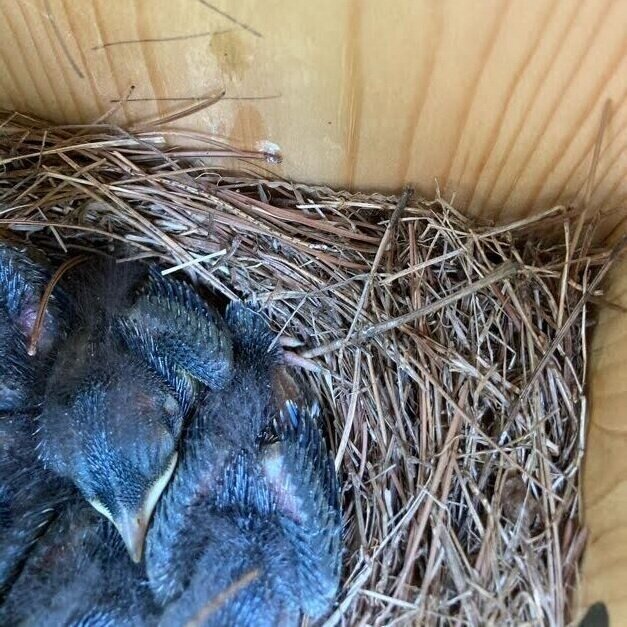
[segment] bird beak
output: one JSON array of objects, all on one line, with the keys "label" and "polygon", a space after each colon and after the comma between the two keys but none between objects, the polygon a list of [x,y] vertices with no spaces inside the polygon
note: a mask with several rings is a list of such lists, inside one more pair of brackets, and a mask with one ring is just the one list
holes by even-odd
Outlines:
[{"label": "bird beak", "polygon": [[139,515],[124,510],[114,519],[106,508],[98,500],[91,500],[90,503],[97,511],[103,515],[113,523],[120,534],[132,560],[136,563],[140,562],[142,551],[143,543],[147,528],[147,524],[149,519],[140,514]]},{"label": "bird beak", "polygon": [[133,562],[139,563],[141,559],[145,537],[153,511],[163,491],[169,482],[177,462],[177,454],[174,453],[164,472],[148,490],[138,510],[129,510],[123,509],[114,519],[106,508],[97,500],[89,500],[90,504],[100,513],[110,520],[116,527],[124,543]]},{"label": "bird beak", "polygon": [[174,453],[164,472],[149,489],[138,511],[124,511],[113,521],[123,540],[133,562],[139,563],[141,559],[145,537],[153,511],[163,491],[169,482],[177,462],[177,454]]},{"label": "bird beak", "polygon": [[114,522],[117,529],[121,536],[124,543],[133,562],[139,563],[142,555],[144,539],[145,537],[149,519],[141,514],[137,515],[131,512],[124,511]]}]

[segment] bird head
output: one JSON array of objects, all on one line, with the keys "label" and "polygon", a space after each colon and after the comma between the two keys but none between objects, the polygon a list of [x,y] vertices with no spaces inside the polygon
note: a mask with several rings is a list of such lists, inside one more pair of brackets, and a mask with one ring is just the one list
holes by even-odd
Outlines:
[{"label": "bird head", "polygon": [[205,304],[190,286],[162,277],[157,270],[138,265],[94,260],[68,279],[64,289],[72,303],[73,315],[67,339],[59,349],[47,381],[40,421],[39,438],[42,458],[53,471],[72,480],[95,509],[111,520],[118,530],[134,560],[140,561],[144,538],[153,510],[176,465],[177,447],[183,420],[199,387],[203,384],[215,388],[225,384],[230,375],[232,355],[231,339],[218,314]]},{"label": "bird head", "polygon": [[141,560],[144,539],[153,510],[174,469],[177,459],[177,445],[185,410],[169,386],[140,360],[130,354],[101,347],[94,350],[89,348],[83,352],[83,361],[77,359],[75,371],[69,366],[60,369],[61,377],[53,377],[49,383],[40,422],[42,456],[47,465],[59,474],[72,480],[90,504],[113,523],[119,532],[134,562]]}]

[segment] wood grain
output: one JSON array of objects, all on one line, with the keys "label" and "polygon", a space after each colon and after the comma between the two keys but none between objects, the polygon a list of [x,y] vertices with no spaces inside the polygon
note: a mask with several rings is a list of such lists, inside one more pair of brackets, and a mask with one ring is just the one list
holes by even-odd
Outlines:
[{"label": "wood grain", "polygon": [[[591,370],[589,380],[591,408],[591,417],[585,462],[584,485],[585,521],[590,533],[584,559],[583,578],[580,597],[582,607],[603,599],[608,605],[612,625],[627,625],[627,500],[627,370],[625,363],[627,352],[627,316],[619,311],[604,309],[600,314],[591,349]],[[613,271],[611,287],[607,295],[612,301],[627,308],[627,260]]]},{"label": "wood grain", "polygon": [[[0,0],[0,104],[68,123],[95,120],[135,88],[112,120],[130,124],[179,110],[196,99],[226,91],[225,98],[185,123],[247,147],[268,141],[279,145],[285,160],[275,173],[294,179],[357,188],[399,190],[407,181],[432,196],[436,179],[444,195],[456,195],[456,205],[473,214],[501,220],[523,216],[554,203],[581,202],[603,103],[611,97],[614,109],[604,139],[590,207],[605,212],[604,234],[624,233],[627,190],[627,3],[623,0],[492,0],[481,2],[450,0],[320,0],[313,2],[281,0]],[[586,467],[585,501],[591,534],[581,598],[584,603],[606,598],[613,613],[613,624],[627,623],[627,420],[627,370],[622,366],[627,349],[627,324],[623,315],[606,310],[601,316],[593,348],[591,376],[592,421]],[[627,266],[615,274],[614,295],[627,306]]]},{"label": "wood grain", "polygon": [[410,181],[426,194],[433,195],[436,178],[444,194],[456,194],[458,205],[469,212],[502,219],[517,217],[553,203],[580,200],[603,101],[611,97],[615,106],[602,153],[591,205],[609,211],[608,231],[620,221],[627,192],[627,32],[627,4],[623,1],[520,0],[477,2],[418,0],[321,0],[311,3],[282,0],[179,0],[0,0],[0,105],[26,109],[60,122],[95,120],[135,86],[129,102],[122,106],[116,122],[134,122],[175,111],[192,100],[226,90],[226,98],[187,121],[191,125],[250,147],[267,140],[279,144],[285,159],[276,172],[288,177],[340,186],[397,190]]}]

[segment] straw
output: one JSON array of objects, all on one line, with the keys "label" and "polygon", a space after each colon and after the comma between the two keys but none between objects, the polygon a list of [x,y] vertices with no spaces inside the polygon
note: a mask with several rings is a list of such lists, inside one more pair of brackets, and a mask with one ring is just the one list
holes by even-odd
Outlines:
[{"label": "straw", "polygon": [[208,288],[219,299],[250,299],[259,303],[287,352],[287,363],[298,368],[323,408],[324,423],[342,480],[345,555],[341,594],[326,624],[529,624],[564,625],[572,616],[572,595],[585,538],[581,520],[580,475],[587,417],[584,380],[590,303],[602,301],[601,279],[618,253],[593,247],[593,226],[577,210],[558,207],[508,225],[480,225],[469,220],[443,199],[355,193],[267,178],[264,165],[277,157],[228,145],[210,136],[145,124],[132,134],[109,124],[56,126],[11,111],[0,116],[0,227],[47,250],[59,264],[78,253],[102,251],[159,261],[165,271]]}]

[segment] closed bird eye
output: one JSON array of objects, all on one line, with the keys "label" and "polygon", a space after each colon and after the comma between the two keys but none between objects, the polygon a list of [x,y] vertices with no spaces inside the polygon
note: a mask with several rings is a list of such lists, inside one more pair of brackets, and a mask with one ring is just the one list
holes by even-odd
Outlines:
[{"label": "closed bird eye", "polygon": [[167,423],[169,432],[171,434],[178,434],[182,425],[183,415],[181,410],[181,406],[177,399],[172,394],[167,394],[162,406],[164,414],[164,418]]},{"label": "closed bird eye", "polygon": [[170,456],[171,452],[175,447],[175,440],[171,432],[168,429],[164,428],[161,430],[160,443],[158,451],[160,455],[163,454],[163,451],[168,451],[168,457]]}]

